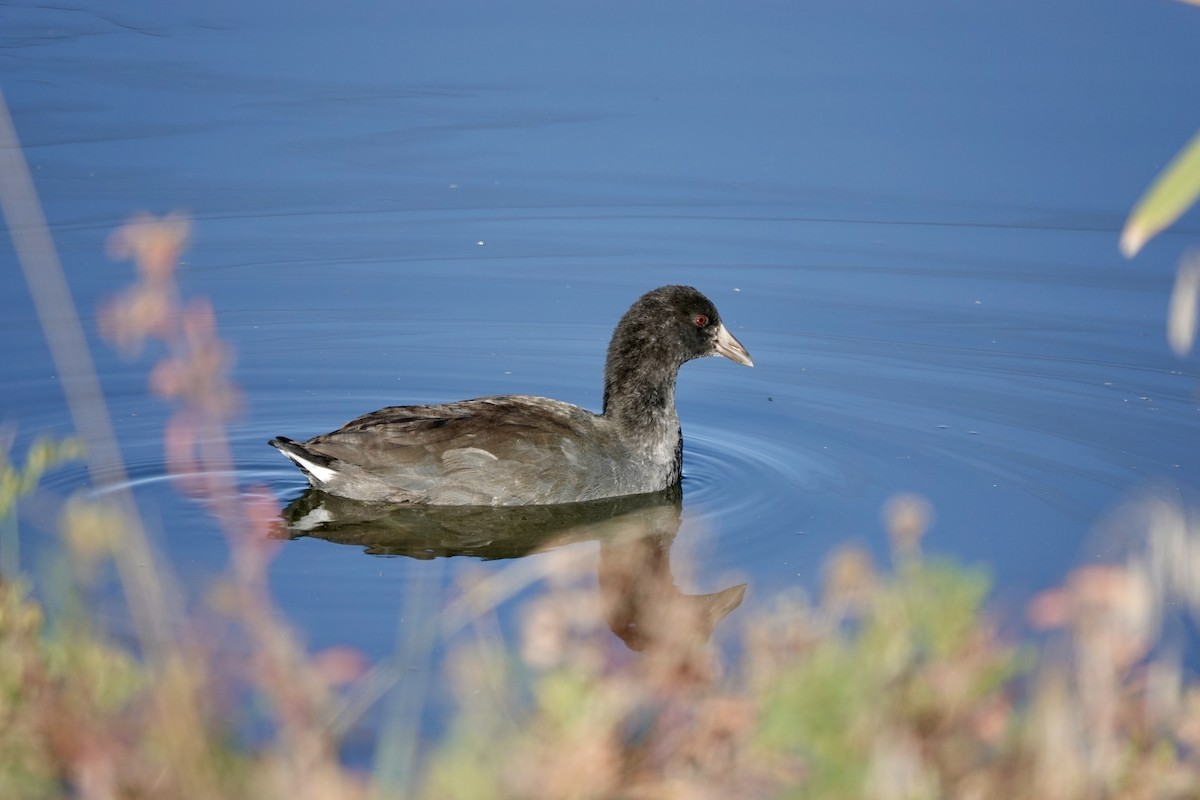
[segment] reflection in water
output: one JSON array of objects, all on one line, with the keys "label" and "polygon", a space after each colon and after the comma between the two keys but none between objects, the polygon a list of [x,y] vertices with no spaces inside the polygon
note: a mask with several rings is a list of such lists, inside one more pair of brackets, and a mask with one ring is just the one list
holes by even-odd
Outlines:
[{"label": "reflection in water", "polygon": [[632,649],[640,651],[679,641],[680,635],[707,640],[718,623],[741,604],[747,584],[739,584],[711,594],[687,595],[675,587],[668,553],[681,524],[682,494],[679,485],[660,492],[559,505],[503,507],[396,505],[357,502],[310,489],[287,506],[283,513],[289,538],[313,537],[336,543],[362,547],[368,554],[426,559],[463,555],[490,560],[516,558],[570,543],[592,540],[600,542],[598,569],[599,586],[609,628]]}]

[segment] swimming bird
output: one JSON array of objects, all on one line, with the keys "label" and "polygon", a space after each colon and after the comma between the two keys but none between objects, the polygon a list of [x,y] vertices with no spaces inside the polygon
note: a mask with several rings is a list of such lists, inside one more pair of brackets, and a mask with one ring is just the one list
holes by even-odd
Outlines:
[{"label": "swimming bird", "polygon": [[682,435],[675,404],[676,376],[681,365],[697,357],[724,356],[745,366],[754,366],[749,353],[724,325],[713,303],[691,286],[664,286],[646,293],[631,305],[617,325],[607,351],[602,410],[600,414],[558,400],[524,395],[493,396],[443,404],[388,407],[354,419],[338,429],[301,443],[279,436],[268,442],[298,466],[314,488],[359,501],[440,505],[519,505],[567,503],[663,490],[681,481]]}]

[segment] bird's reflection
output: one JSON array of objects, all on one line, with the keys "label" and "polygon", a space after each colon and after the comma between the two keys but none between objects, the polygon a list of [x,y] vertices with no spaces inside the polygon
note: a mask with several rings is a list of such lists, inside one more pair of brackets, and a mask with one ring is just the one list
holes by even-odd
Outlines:
[{"label": "bird's reflection", "polygon": [[739,584],[711,594],[691,595],[678,591],[671,572],[669,552],[682,520],[682,493],[678,486],[660,492],[559,505],[495,507],[402,506],[356,502],[311,489],[293,501],[283,512],[289,538],[312,537],[363,548],[368,554],[426,559],[463,555],[489,560],[515,558],[574,542],[596,539],[600,544],[598,567],[601,599],[609,626],[631,649],[640,651],[678,640],[681,634],[707,641],[718,622],[740,605],[747,584]]}]

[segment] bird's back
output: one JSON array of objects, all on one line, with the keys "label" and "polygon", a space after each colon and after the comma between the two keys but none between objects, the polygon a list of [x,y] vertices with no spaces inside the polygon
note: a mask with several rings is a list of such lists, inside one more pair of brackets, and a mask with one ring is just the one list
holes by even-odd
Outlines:
[{"label": "bird's back", "polygon": [[496,396],[445,404],[388,407],[357,418],[337,430],[302,443],[277,438],[272,443],[304,470],[313,486],[360,500],[458,505],[512,505],[569,502],[662,489],[674,482],[632,451],[609,419],[567,403],[533,396]]}]

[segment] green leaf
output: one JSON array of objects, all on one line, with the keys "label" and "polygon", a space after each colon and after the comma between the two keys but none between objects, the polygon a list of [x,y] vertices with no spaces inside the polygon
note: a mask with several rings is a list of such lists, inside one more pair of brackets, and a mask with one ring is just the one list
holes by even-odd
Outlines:
[{"label": "green leaf", "polygon": [[1171,224],[1190,207],[1200,193],[1200,133],[1198,133],[1160,174],[1152,185],[1139,200],[1127,220],[1121,235],[1119,246],[1123,256],[1133,257],[1145,243]]}]

